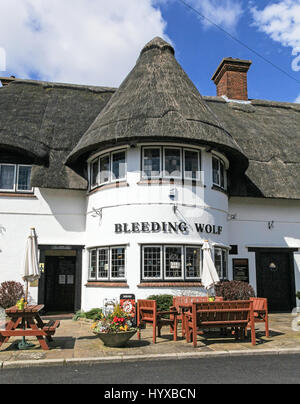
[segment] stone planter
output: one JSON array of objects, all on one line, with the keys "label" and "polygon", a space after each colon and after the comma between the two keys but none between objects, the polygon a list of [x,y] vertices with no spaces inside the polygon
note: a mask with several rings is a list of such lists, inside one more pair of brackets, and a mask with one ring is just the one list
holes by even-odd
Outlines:
[{"label": "stone planter", "polygon": [[94,334],[98,336],[105,346],[112,347],[121,347],[125,346],[129,339],[136,334],[137,330],[133,330],[133,331],[122,332],[114,333],[102,333],[94,332]]}]

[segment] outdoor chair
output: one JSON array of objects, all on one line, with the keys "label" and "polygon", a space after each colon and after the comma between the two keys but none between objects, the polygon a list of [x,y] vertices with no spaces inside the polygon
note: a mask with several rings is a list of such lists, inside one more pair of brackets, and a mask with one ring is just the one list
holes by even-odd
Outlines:
[{"label": "outdoor chair", "polygon": [[[182,337],[186,336],[185,335],[184,317],[182,309],[179,307],[186,305],[186,306],[190,306],[195,302],[199,303],[204,302],[208,302],[209,298],[206,296],[174,296],[173,299],[173,306],[169,309],[178,311],[177,312],[177,322],[181,321],[182,327]],[[223,301],[223,297],[215,297],[215,302]]]},{"label": "outdoor chair", "polygon": [[[154,300],[138,300],[137,305],[137,320],[138,332],[137,336],[140,341],[141,337],[141,326],[147,323],[152,324],[153,328],[153,343],[156,343],[156,328],[158,331],[158,336],[161,337],[161,328],[166,325],[170,325],[174,341],[177,341],[177,312],[174,310],[157,312],[157,302]],[[170,318],[164,318],[167,314]]]},{"label": "outdoor chair", "polygon": [[[253,301],[254,321],[256,323],[265,323],[265,334],[268,339],[269,337],[269,331],[268,310],[268,303],[266,298],[250,298],[251,301]],[[250,324],[247,325],[250,326]],[[246,331],[247,333],[247,328]]]},{"label": "outdoor chair", "polygon": [[245,338],[245,331],[249,323],[251,328],[251,339],[252,345],[256,345],[255,327],[253,309],[253,301],[247,300],[249,301],[232,301],[200,303],[192,303],[192,310],[184,313],[186,330],[186,338],[187,342],[190,342],[192,337],[194,347],[197,347],[197,336],[198,334],[202,335],[204,329],[214,328],[221,328],[219,329],[229,328],[233,329],[236,338]]}]

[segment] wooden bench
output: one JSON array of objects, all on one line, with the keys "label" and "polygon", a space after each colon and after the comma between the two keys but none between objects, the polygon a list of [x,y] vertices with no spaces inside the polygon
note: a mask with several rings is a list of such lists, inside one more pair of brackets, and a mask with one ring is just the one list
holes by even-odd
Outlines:
[{"label": "wooden bench", "polygon": [[[206,296],[174,296],[173,299],[173,306],[169,309],[178,311],[177,312],[177,318],[178,322],[181,321],[182,325],[182,335],[184,338],[185,334],[185,331],[184,318],[182,310],[183,306],[187,306],[190,307],[192,303],[196,302],[197,303],[208,302],[209,298]],[[223,301],[223,297],[215,297],[215,301]]]},{"label": "wooden bench", "polygon": [[194,347],[197,347],[197,335],[202,334],[204,329],[213,328],[218,328],[222,329],[231,327],[230,328],[234,329],[236,338],[244,338],[246,328],[250,323],[251,333],[251,339],[252,345],[256,344],[255,328],[253,306],[253,301],[247,300],[249,301],[230,301],[218,302],[196,303],[192,303],[191,311],[184,313],[186,329],[186,336],[187,342],[191,342],[191,334],[193,337],[193,343]]},{"label": "wooden bench", "polygon": [[[137,319],[138,333],[137,335],[138,339],[141,339],[141,326],[148,323],[152,324],[153,328],[153,343],[156,343],[156,329],[158,329],[158,336],[161,336],[161,330],[162,326],[167,325],[171,326],[171,332],[173,333],[173,337],[174,341],[177,341],[177,312],[174,310],[157,312],[157,302],[154,300],[138,300],[137,305]],[[165,315],[169,315],[169,318],[164,318]]]},{"label": "wooden bench", "polygon": [[43,305],[36,305],[34,306],[29,306],[21,310],[20,310],[15,306],[6,310],[6,314],[10,317],[10,321],[6,325],[4,330],[0,330],[0,348],[3,343],[7,343],[11,337],[28,337],[33,336],[37,338],[43,350],[49,350],[49,347],[46,341],[52,342],[52,336],[55,334],[56,330],[60,325],[60,321],[49,321],[46,325],[42,320],[39,313],[44,307]]}]

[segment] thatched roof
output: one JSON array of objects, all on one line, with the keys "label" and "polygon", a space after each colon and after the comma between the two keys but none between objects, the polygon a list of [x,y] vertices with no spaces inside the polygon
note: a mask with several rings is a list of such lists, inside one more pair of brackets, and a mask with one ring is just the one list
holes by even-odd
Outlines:
[{"label": "thatched roof", "polygon": [[[237,184],[231,184],[231,194],[241,196],[252,195],[273,198],[283,198],[300,199],[300,104],[255,100],[251,100],[251,104],[228,103],[223,98],[215,97],[205,97],[206,102],[222,121],[224,125],[241,147],[249,160],[249,167],[242,182]],[[251,191],[248,187],[252,183]]]},{"label": "thatched roof", "polygon": [[32,175],[32,186],[48,188],[86,189],[87,181],[64,164],[66,158],[78,142],[82,135],[97,116],[115,90],[110,88],[81,86],[24,80],[16,80],[4,87],[0,88],[0,152],[15,151],[27,156],[35,166]]},{"label": "thatched roof", "polygon": [[135,66],[94,122],[81,139],[69,157],[67,164],[71,164],[79,160],[83,161],[88,153],[104,146],[140,140],[152,140],[157,141],[162,138],[168,141],[188,141],[189,143],[211,145],[226,152],[230,160],[238,161],[241,170],[246,169],[248,163],[241,150],[230,134],[223,128],[222,123],[202,98],[198,91],[176,60],[172,46],[160,38],[155,38],[144,47]]},{"label": "thatched roof", "polygon": [[[35,164],[32,176],[32,185],[41,188],[86,189],[85,158],[96,151],[111,145],[147,140],[184,142],[209,145],[226,153],[231,162],[230,175],[230,194],[236,196],[256,196],[274,198],[300,199],[300,104],[253,100],[248,104],[228,102],[218,97],[202,97],[176,61],[173,48],[163,40],[156,38],[144,47],[135,67],[118,90],[102,87],[81,86],[22,80],[10,80],[10,84],[0,89],[0,154],[13,152],[26,157],[26,161]],[[249,163],[247,171],[243,173]]]}]

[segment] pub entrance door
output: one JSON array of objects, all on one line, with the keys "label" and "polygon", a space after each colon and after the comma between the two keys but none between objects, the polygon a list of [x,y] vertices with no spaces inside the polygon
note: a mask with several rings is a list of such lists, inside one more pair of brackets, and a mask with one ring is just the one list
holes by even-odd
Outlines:
[{"label": "pub entrance door", "polygon": [[295,289],[295,281],[293,261],[293,253],[279,250],[263,250],[259,251],[256,251],[256,262],[257,284],[257,291],[258,297],[264,297],[268,299],[268,303],[269,311],[278,312],[289,312],[296,306]]}]

